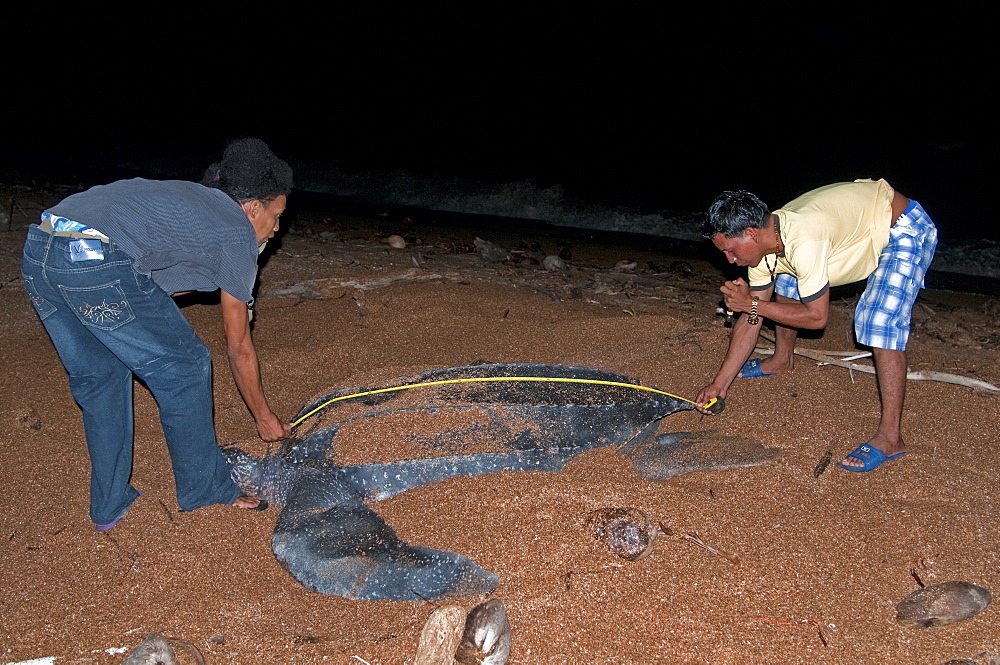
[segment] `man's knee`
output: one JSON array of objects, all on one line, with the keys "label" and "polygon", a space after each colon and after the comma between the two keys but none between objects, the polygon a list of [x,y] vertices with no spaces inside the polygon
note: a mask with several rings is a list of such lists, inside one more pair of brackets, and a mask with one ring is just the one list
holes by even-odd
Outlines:
[{"label": "man's knee", "polygon": [[892,349],[872,347],[872,352],[876,371],[890,367],[890,366],[897,367],[901,364],[905,367],[906,361],[906,353],[905,349]]}]

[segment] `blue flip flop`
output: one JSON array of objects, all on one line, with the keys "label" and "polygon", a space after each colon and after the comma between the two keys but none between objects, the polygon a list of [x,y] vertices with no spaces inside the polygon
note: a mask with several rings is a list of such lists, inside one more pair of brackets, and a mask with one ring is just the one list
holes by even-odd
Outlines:
[{"label": "blue flip flop", "polygon": [[862,466],[852,466],[844,465],[841,461],[836,464],[847,471],[858,472],[865,472],[872,471],[888,461],[894,460],[906,454],[906,450],[890,456],[887,456],[878,449],[864,444],[862,444],[846,456],[862,461]]},{"label": "blue flip flop", "polygon": [[761,370],[760,363],[760,359],[756,358],[752,358],[744,364],[737,378],[743,379],[748,378],[758,378],[775,376],[775,374],[765,373]]}]

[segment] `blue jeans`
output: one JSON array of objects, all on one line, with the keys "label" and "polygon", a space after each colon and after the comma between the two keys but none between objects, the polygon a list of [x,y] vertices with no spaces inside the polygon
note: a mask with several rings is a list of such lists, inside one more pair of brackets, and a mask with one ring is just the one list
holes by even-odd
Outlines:
[{"label": "blue jeans", "polygon": [[234,502],[240,494],[215,437],[210,354],[173,301],[149,276],[138,274],[132,267],[132,259],[113,243],[102,243],[105,258],[72,262],[69,253],[70,238],[50,235],[31,225],[25,245],[22,262],[22,277],[26,290],[67,371],[72,395],[81,409],[91,464],[91,521],[104,525],[121,516],[139,494],[130,483],[133,460],[133,375],[148,387],[157,403],[173,469],[177,499],[182,510],[192,510],[209,504]]}]

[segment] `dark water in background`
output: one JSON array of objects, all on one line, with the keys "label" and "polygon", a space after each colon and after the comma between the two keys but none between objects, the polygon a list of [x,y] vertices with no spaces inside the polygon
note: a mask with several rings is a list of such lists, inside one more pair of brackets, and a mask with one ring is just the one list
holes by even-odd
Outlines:
[{"label": "dark water in background", "polygon": [[[677,154],[651,155],[632,146],[628,151],[611,147],[551,145],[548,153],[529,141],[514,139],[461,147],[412,142],[401,146],[338,146],[344,158],[331,158],[323,142],[295,143],[289,138],[271,142],[275,151],[293,165],[297,188],[312,205],[352,206],[359,210],[414,209],[460,216],[463,225],[488,227],[503,218],[570,228],[669,239],[692,251],[711,253],[700,232],[703,210],[722,189],[749,188],[774,207],[813,187],[840,180],[883,175],[899,190],[921,202],[938,224],[940,239],[929,287],[1000,294],[1000,228],[987,213],[988,191],[967,174],[971,164],[989,162],[982,152],[989,144],[926,145],[911,159],[885,161],[885,172],[861,173],[822,159],[824,154],[843,153],[843,147],[814,142],[807,149],[817,162],[801,168],[796,160],[768,163],[712,163],[721,148],[706,140],[703,149],[689,140],[678,142]],[[199,179],[206,165],[218,157],[218,149],[211,141],[152,141],[147,137],[142,140],[82,141],[38,154],[28,150],[5,156],[3,168],[19,177],[86,186],[137,175],[155,178]],[[877,166],[879,160],[858,149],[859,161]],[[683,169],[670,161],[683,158]]]},{"label": "dark water in background", "polygon": [[[312,170],[301,164],[297,178],[301,188],[313,193],[313,201],[323,200],[320,195],[334,195],[330,203],[359,205],[372,210],[399,208],[450,213],[469,225],[487,227],[497,224],[497,219],[532,220],[545,225],[629,236],[628,243],[648,242],[676,254],[695,253],[711,260],[719,256],[702,236],[703,208],[696,207],[701,200],[710,201],[719,191],[673,182],[670,187],[684,187],[684,192],[674,197],[633,188],[626,196],[605,182],[587,184],[587,177],[563,182],[539,180],[488,180],[400,170],[349,172],[338,166]],[[926,283],[930,288],[1000,295],[1000,236],[993,225],[964,224],[956,234],[932,212],[939,229],[939,246]],[[926,196],[920,202],[928,208]]]}]

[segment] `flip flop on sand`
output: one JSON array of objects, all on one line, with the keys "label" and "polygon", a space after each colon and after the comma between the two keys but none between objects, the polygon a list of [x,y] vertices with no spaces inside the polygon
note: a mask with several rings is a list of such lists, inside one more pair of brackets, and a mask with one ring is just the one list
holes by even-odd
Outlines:
[{"label": "flip flop on sand", "polygon": [[860,466],[850,466],[838,461],[837,465],[849,471],[856,472],[865,472],[872,471],[888,461],[894,460],[906,454],[906,451],[900,452],[894,455],[887,456],[878,449],[865,444],[861,444],[853,451],[846,456],[848,457],[860,460],[863,464]]},{"label": "flip flop on sand", "polygon": [[758,378],[775,376],[777,374],[765,373],[761,370],[760,363],[760,359],[756,358],[752,358],[745,363],[737,377],[741,379],[748,378]]},{"label": "flip flop on sand", "polygon": [[242,495],[231,505],[241,509],[259,512],[267,509],[269,505],[267,501],[261,498],[244,495]]}]

